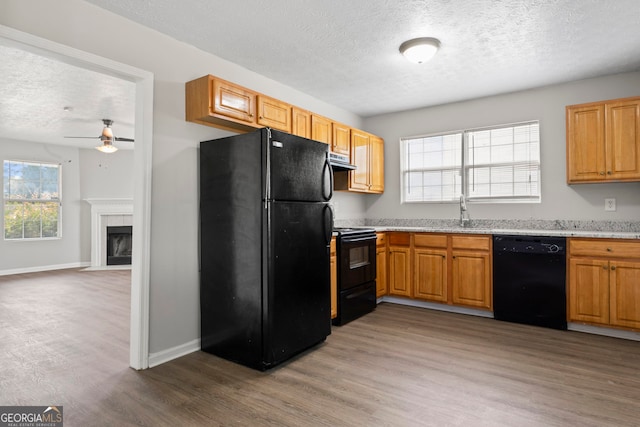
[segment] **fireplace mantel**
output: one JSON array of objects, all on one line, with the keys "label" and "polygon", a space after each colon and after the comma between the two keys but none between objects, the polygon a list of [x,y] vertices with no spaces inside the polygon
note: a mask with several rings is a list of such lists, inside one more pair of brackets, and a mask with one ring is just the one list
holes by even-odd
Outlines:
[{"label": "fireplace mantel", "polygon": [[[91,267],[94,268],[106,267],[106,227],[109,225],[132,225],[133,207],[133,199],[85,199],[85,201],[91,205]],[[114,221],[118,223],[109,224]]]}]

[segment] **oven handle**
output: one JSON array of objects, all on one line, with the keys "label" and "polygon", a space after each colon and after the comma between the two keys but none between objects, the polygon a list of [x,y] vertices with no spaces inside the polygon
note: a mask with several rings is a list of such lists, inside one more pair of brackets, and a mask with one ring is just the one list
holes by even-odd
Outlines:
[{"label": "oven handle", "polygon": [[354,293],[348,294],[346,297],[347,301],[348,299],[352,299],[360,296],[364,294],[366,294],[370,292],[370,289],[365,289]]},{"label": "oven handle", "polygon": [[349,243],[361,242],[366,241],[370,241],[368,240],[374,241],[376,240],[376,236],[369,236],[365,237],[341,237],[341,242],[342,244]]}]

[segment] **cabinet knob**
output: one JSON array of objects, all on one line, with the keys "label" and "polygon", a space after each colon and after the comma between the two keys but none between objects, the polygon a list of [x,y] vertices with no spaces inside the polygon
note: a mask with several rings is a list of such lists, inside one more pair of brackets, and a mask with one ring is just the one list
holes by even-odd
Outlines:
[{"label": "cabinet knob", "polygon": [[608,176],[609,175],[612,175],[612,171],[607,171]]},{"label": "cabinet knob", "polygon": [[612,252],[613,251],[612,248],[608,247],[606,250],[609,252]]},{"label": "cabinet knob", "polygon": [[600,174],[599,175],[603,176],[606,174],[604,173],[606,172],[602,171],[598,173]]},{"label": "cabinet knob", "polygon": [[616,266],[614,265],[612,266],[611,267],[612,272],[614,270],[616,270]]},{"label": "cabinet knob", "polygon": [[605,270],[609,270],[608,269],[607,265],[603,265],[603,269]]}]

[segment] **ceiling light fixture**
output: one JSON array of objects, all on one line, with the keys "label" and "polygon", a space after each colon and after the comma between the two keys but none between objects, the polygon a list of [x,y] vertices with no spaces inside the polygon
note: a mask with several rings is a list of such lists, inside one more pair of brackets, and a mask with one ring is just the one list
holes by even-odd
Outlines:
[{"label": "ceiling light fixture", "polygon": [[110,140],[105,140],[107,139],[103,140],[103,144],[95,147],[98,150],[104,153],[112,153],[117,152],[118,148],[112,145],[112,141]]},{"label": "ceiling light fixture", "polygon": [[420,64],[428,61],[436,54],[440,46],[440,42],[438,39],[426,37],[407,40],[400,45],[399,50],[409,61]]},{"label": "ceiling light fixture", "polygon": [[113,132],[111,126],[114,121],[107,119],[103,119],[105,126],[100,137],[101,141],[102,141],[102,145],[96,146],[95,148],[100,151],[104,153],[112,153],[117,152],[118,148],[112,145],[114,138]]}]

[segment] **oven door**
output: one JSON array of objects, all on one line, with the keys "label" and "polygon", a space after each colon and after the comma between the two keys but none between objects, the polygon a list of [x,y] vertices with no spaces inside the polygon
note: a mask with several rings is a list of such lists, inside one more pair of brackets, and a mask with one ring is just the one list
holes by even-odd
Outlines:
[{"label": "oven door", "polygon": [[341,237],[339,248],[339,290],[342,291],[368,282],[375,281],[376,271],[376,235],[372,236],[345,236]]}]

